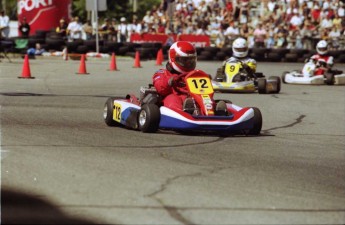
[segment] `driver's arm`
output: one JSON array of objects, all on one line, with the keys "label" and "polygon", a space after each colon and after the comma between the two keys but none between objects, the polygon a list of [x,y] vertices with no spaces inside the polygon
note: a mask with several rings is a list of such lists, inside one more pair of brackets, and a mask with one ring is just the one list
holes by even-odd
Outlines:
[{"label": "driver's arm", "polygon": [[153,76],[153,85],[156,89],[158,94],[163,97],[164,97],[172,93],[172,89],[168,82],[169,82],[170,75],[169,77],[166,70],[158,70]]}]

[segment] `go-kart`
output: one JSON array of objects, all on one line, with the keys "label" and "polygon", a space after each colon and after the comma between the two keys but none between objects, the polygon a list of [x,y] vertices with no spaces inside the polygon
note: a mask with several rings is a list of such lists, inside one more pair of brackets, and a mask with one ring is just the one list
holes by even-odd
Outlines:
[{"label": "go-kart", "polygon": [[275,93],[279,93],[281,88],[281,80],[279,76],[270,76],[267,80],[262,73],[255,73],[252,75],[248,74],[247,69],[246,71],[245,66],[242,62],[238,61],[236,62],[226,62],[225,67],[218,68],[215,78],[212,80],[212,84],[215,91],[224,92],[246,93],[250,93],[258,91],[258,93],[262,94]]},{"label": "go-kart", "polygon": [[345,74],[342,73],[342,71],[329,69],[325,68],[324,73],[323,75],[315,75],[315,70],[320,67],[324,67],[326,66],[318,63],[317,64],[314,60],[310,60],[305,63],[305,64],[302,69],[303,70],[295,70],[290,72],[286,71],[282,73],[282,79],[283,83],[292,84],[306,84],[321,85],[325,84],[330,85],[341,85],[345,84]]},{"label": "go-kart", "polygon": [[259,135],[262,127],[262,116],[260,110],[255,107],[240,107],[227,100],[223,100],[226,105],[222,114],[216,114],[215,105],[221,100],[213,100],[214,92],[209,75],[200,70],[195,70],[188,73],[177,76],[174,83],[183,84],[174,86],[172,91],[176,94],[184,94],[193,100],[194,104],[193,111],[189,112],[169,108],[164,106],[155,88],[151,85],[145,87],[141,87],[139,98],[132,94],[128,94],[125,98],[117,97],[112,97],[108,98],[105,104],[103,117],[105,122],[108,126],[123,126],[132,129],[139,130],[146,133],[152,133],[161,130],[171,130],[183,133],[186,132],[212,132],[224,135],[238,134],[247,135]]}]

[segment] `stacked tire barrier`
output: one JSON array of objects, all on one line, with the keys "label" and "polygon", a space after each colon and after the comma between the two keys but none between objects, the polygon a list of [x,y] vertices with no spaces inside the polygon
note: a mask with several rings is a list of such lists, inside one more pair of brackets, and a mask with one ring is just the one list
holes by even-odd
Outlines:
[{"label": "stacked tire barrier", "polygon": [[[41,31],[37,30],[35,35],[30,36],[28,39],[28,44],[27,48],[34,47],[36,43],[40,43],[42,47],[48,51],[62,51],[66,46],[69,54],[83,54],[96,51],[96,40],[80,40],[69,42],[54,32]],[[99,53],[111,54],[114,53],[118,56],[129,56],[134,58],[137,51],[138,51],[142,60],[152,60],[156,59],[157,52],[161,49],[163,50],[163,54],[165,61],[168,57],[168,46],[163,46],[162,43],[156,42],[149,42],[137,43],[127,42],[123,43],[101,40],[99,42]],[[298,49],[290,49],[282,48],[278,49],[258,48],[251,48],[249,51],[249,56],[259,61],[276,62],[304,62],[307,58],[316,53],[316,50]],[[216,47],[197,47],[198,60],[213,61],[211,60],[222,61],[228,58],[232,55],[232,51],[231,47],[218,48]],[[340,50],[332,50],[328,53],[333,56],[335,63],[345,63],[345,49]],[[12,38],[5,41],[10,41],[14,44],[16,38]]]}]

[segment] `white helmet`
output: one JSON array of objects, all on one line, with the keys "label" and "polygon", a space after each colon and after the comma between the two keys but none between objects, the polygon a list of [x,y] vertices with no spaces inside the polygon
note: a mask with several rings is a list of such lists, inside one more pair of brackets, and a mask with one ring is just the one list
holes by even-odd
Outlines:
[{"label": "white helmet", "polygon": [[247,41],[243,38],[238,38],[233,42],[232,47],[233,55],[236,57],[242,58],[247,56],[248,54],[248,50]]},{"label": "white helmet", "polygon": [[321,55],[323,55],[327,54],[328,50],[328,45],[327,41],[323,40],[322,40],[318,42],[316,48],[317,52]]}]

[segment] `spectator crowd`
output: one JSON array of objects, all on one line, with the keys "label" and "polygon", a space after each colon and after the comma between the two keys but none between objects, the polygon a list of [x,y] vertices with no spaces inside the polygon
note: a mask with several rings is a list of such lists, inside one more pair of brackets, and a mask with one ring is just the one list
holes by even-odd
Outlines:
[{"label": "spectator crowd", "polygon": [[[161,4],[154,7],[141,18],[134,16],[130,18],[101,18],[98,29],[99,39],[119,42],[129,42],[132,33],[173,34],[177,35],[182,34],[209,35],[212,45],[220,48],[231,46],[234,39],[242,37],[248,40],[249,47],[313,49],[319,40],[326,40],[330,45],[332,49],[345,49],[345,5],[344,0],[264,0],[260,1],[256,0],[162,0]],[[60,24],[55,30],[67,40],[72,41],[78,39],[88,40],[95,38],[95,29],[90,21],[82,23],[77,16],[68,23],[62,18]]]}]

